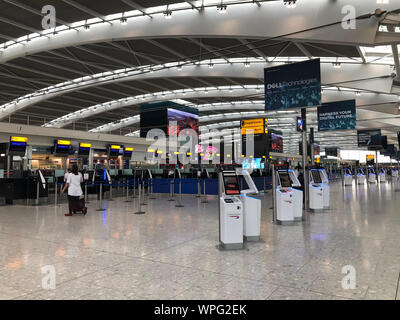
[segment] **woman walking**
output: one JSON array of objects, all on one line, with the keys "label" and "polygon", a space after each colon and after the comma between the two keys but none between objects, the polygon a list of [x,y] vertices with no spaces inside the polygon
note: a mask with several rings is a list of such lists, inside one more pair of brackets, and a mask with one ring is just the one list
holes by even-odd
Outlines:
[{"label": "woman walking", "polygon": [[[73,211],[74,209],[80,201],[80,197],[84,194],[83,193],[81,186],[81,182],[82,184],[83,180],[82,174],[78,171],[78,169],[77,165],[73,165],[72,170],[72,171],[68,176],[67,181],[64,187],[61,192],[62,195],[68,188],[68,195],[69,213],[64,215],[67,216],[72,216]],[[84,213],[85,215],[87,210],[85,206],[83,206],[82,211],[83,215]]]}]

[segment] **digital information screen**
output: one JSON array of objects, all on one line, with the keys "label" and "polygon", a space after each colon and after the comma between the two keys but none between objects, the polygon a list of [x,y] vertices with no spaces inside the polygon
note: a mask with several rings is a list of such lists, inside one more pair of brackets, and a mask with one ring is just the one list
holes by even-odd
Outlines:
[{"label": "digital information screen", "polygon": [[223,178],[225,190],[225,194],[228,195],[240,195],[240,190],[239,185],[238,178],[236,174],[232,173],[233,174],[223,174]]},{"label": "digital information screen", "polygon": [[296,131],[301,132],[303,132],[303,119],[301,117],[297,117],[296,120]]},{"label": "digital information screen", "polygon": [[121,148],[121,146],[117,145],[109,145],[108,149],[108,153],[109,157],[117,157],[119,156],[119,152]]},{"label": "digital information screen", "polygon": [[55,153],[58,154],[69,154],[69,152],[71,145],[71,141],[65,140],[56,140],[55,147]]},{"label": "digital information screen", "polygon": [[292,186],[290,177],[288,172],[286,171],[279,171],[278,174],[280,179],[281,185],[281,187],[286,188],[288,188]]},{"label": "digital information screen", "polygon": [[27,145],[28,139],[27,137],[16,137],[12,136],[10,137],[9,152],[14,153],[12,152],[23,154],[21,153],[25,153]]},{"label": "digital information screen", "polygon": [[78,154],[82,156],[89,156],[91,147],[91,144],[85,143],[80,143],[79,146]]},{"label": "digital information screen", "polygon": [[[168,119],[168,135],[179,135],[180,133],[190,135],[191,131],[185,131],[189,128],[198,134],[199,132],[199,116],[195,114],[190,113],[179,110],[172,109],[168,109],[167,113]],[[176,122],[176,125],[171,125],[171,121],[172,123]]]},{"label": "digital information screen", "polygon": [[357,132],[358,146],[361,147],[377,147],[381,146],[382,141],[381,140],[381,130],[379,129],[375,129],[373,130],[358,130]]},{"label": "digital information screen", "polygon": [[311,170],[312,175],[314,183],[318,183],[316,184],[322,183],[322,178],[321,180],[320,172],[317,170]]},{"label": "digital information screen", "polygon": [[283,136],[279,134],[273,133],[271,133],[271,146],[270,151],[272,152],[283,153]]},{"label": "digital information screen", "polygon": [[124,148],[124,157],[127,158],[131,158],[132,154],[134,150],[134,148],[129,147],[125,147],[127,148]]},{"label": "digital information screen", "polygon": [[262,158],[244,158],[242,164],[242,168],[247,170],[248,169],[264,169],[264,163],[262,162]]}]

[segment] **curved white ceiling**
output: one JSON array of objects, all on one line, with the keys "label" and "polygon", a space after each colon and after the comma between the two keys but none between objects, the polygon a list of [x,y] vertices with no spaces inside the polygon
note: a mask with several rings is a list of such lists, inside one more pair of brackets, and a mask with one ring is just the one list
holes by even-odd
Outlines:
[{"label": "curved white ceiling", "polygon": [[[265,2],[261,7],[254,4],[240,4],[230,7],[226,14],[222,15],[218,13],[215,7],[207,8],[200,12],[192,9],[187,3],[188,9],[173,12],[173,19],[165,19],[161,11],[154,15],[152,20],[142,15],[127,19],[126,25],[118,22],[122,14],[108,17],[108,21],[98,18],[92,19],[90,29],[85,29],[86,21],[77,22],[70,26],[58,27],[57,34],[50,30],[41,34],[36,33],[19,39],[22,43],[9,42],[4,44],[2,53],[0,57],[0,63],[24,56],[56,49],[87,44],[127,39],[135,39],[177,37],[221,37],[244,38],[272,38],[285,36],[285,38],[353,44],[355,40],[360,44],[373,45],[380,21],[375,18],[357,20],[357,27],[353,29],[344,29],[341,24],[345,14],[341,13],[346,4],[357,8],[357,16],[373,13],[379,7],[375,0],[350,0],[342,1],[320,0],[303,0],[298,2],[295,12],[287,9],[281,1]],[[384,10],[393,10],[398,9],[398,4],[392,3],[384,5]],[[322,29],[318,27],[333,23],[338,24]],[[298,30],[310,30],[301,32]]]},{"label": "curved white ceiling", "polygon": [[[180,68],[184,61],[175,63],[171,66],[162,66],[143,69],[117,70],[76,79],[40,90],[36,92],[17,99],[0,107],[0,120],[15,112],[49,99],[57,97],[67,93],[85,89],[103,84],[107,84],[138,80],[146,80],[166,78],[200,77],[235,78],[264,79],[264,67],[277,65],[277,63],[267,63],[255,58],[248,58],[252,61],[249,67],[244,66],[243,62],[232,63],[222,62],[216,63],[212,70],[208,66],[211,60],[204,61],[199,65],[186,65]],[[362,90],[369,90],[377,92],[388,93],[392,91],[393,78],[390,76],[393,72],[393,67],[388,65],[353,63],[343,63],[340,69],[333,68],[332,63],[321,63],[321,79],[323,85],[335,85]],[[88,108],[82,110],[84,114]]]}]

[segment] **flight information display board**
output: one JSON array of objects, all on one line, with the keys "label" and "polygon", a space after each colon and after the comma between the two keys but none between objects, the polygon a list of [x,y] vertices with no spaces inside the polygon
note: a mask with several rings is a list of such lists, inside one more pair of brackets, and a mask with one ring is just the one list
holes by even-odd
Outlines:
[{"label": "flight information display board", "polygon": [[78,155],[83,156],[89,156],[91,148],[92,145],[88,143],[80,143],[79,146]]},{"label": "flight information display board", "polygon": [[55,154],[62,155],[68,155],[71,147],[71,141],[67,140],[56,140],[54,150]]},{"label": "flight information display board", "polygon": [[27,145],[28,139],[27,137],[21,137],[11,136],[10,138],[9,149],[9,153],[12,154],[14,153],[19,154],[25,154]]}]

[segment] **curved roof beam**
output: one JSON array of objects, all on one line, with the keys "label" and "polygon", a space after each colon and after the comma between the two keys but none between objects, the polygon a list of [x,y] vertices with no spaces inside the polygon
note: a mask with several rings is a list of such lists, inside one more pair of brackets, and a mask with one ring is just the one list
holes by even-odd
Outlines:
[{"label": "curved roof beam", "polygon": [[[398,104],[398,98],[396,95],[384,94],[379,94],[367,92],[349,91],[340,91],[336,89],[329,89],[323,92],[323,103],[345,100],[355,99],[358,108],[364,108],[378,105],[389,104]],[[247,110],[252,111],[243,114],[249,114],[254,111],[254,115],[260,114],[269,116],[274,115],[278,115],[277,111],[264,113],[265,108],[265,104],[263,100],[254,100],[252,101],[233,101],[226,103],[218,103],[198,105],[191,105],[191,107],[196,107],[201,112],[218,111]],[[120,129],[140,122],[140,115],[136,115],[136,116],[125,118],[119,121],[106,124],[90,130],[88,132],[108,132]],[[200,117],[200,122],[214,121],[215,119],[219,120],[218,116],[223,115],[223,113],[214,115]],[[292,114],[297,111],[289,110]]]},{"label": "curved roof beam", "polygon": [[[181,66],[187,62],[176,62],[170,64],[139,68],[134,68],[111,71],[75,79],[46,88],[19,98],[4,105],[0,106],[0,120],[15,112],[46,100],[79,90],[106,84],[111,84],[129,81],[149,80],[159,78],[211,77],[226,78],[237,78],[235,77],[264,80],[264,68],[281,64],[282,63],[271,63],[261,62],[256,58],[240,58],[238,59],[231,59],[229,63],[219,60],[213,60],[214,66],[212,70],[209,67],[210,59],[195,65],[190,64]],[[332,62],[327,62],[333,58],[321,62],[321,76],[323,85],[338,85],[345,87],[390,93],[392,89],[393,79],[391,75],[393,71],[392,66],[388,65],[353,63],[342,63],[340,69],[336,69],[332,66]],[[245,62],[251,63],[248,67],[244,67]],[[371,79],[375,79],[371,86]]]},{"label": "curved roof beam", "polygon": [[[143,16],[143,12],[137,10],[127,13],[114,14],[108,17],[95,18],[74,23],[69,26],[61,26],[38,33],[34,33],[3,44],[3,51],[0,57],[0,63],[28,55],[56,49],[93,43],[107,42],[116,40],[176,37],[221,37],[244,38],[284,38],[296,40],[318,41],[347,44],[355,44],[374,45],[376,35],[379,25],[379,20],[374,17],[370,18],[357,20],[357,29],[345,29],[340,25],[343,18],[342,9],[345,3],[357,8],[357,16],[368,15],[374,12],[378,6],[375,0],[351,0],[341,1],[321,0],[317,2],[313,0],[303,0],[297,5],[295,13],[298,18],[294,20],[293,12],[285,7],[282,1],[269,1],[260,6],[248,2],[243,4],[230,5],[226,15],[220,15],[215,8],[221,1],[217,1],[210,7],[205,6],[201,13],[193,9],[189,4],[185,3],[170,5],[169,9],[173,11],[173,19],[164,19],[164,7],[146,8],[146,14],[152,14],[153,20]],[[398,9],[398,5],[392,3],[386,4],[384,9],[389,11]],[[118,22],[122,17],[127,19],[123,24]],[[229,4],[229,0],[224,1]],[[293,21],[296,23],[287,23]]]}]

